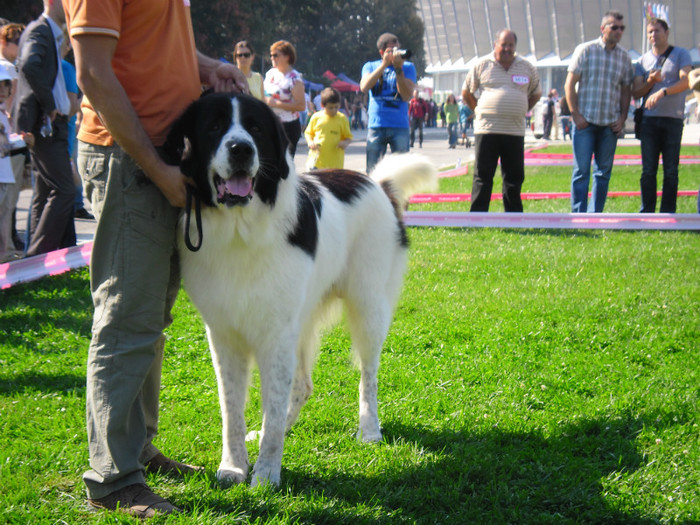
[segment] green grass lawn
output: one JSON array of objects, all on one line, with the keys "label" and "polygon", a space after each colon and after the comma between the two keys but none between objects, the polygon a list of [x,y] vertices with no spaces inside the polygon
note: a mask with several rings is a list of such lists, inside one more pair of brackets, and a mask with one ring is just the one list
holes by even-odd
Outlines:
[{"label": "green grass lawn", "polygon": [[[153,523],[455,524],[700,523],[699,351],[700,347],[700,237],[697,232],[630,232],[411,228],[411,260],[403,293],[382,357],[379,398],[385,441],[373,446],[356,442],[358,373],[351,363],[348,334],[342,325],[327,332],[314,376],[315,392],[286,441],[281,487],[250,490],[246,485],[221,491],[214,476],[220,458],[221,430],[216,384],[201,320],[184,292],[178,298],[163,371],[161,431],[157,444],[174,457],[204,465],[208,473],[179,482],[151,474],[148,484],[186,510],[183,516],[154,519]],[[135,519],[109,513],[94,514],[87,511],[81,477],[88,460],[84,425],[85,363],[92,320],[87,269],[0,291],[0,524],[138,523]],[[526,191],[564,191],[570,168],[527,169]],[[258,429],[261,419],[258,380],[255,376],[247,412],[248,427]],[[639,169],[615,168],[611,189],[634,189]],[[568,211],[568,201],[526,202],[526,211]],[[637,211],[639,198],[609,199],[610,211]],[[698,189],[700,170],[691,167],[681,173],[681,189]],[[442,192],[464,191],[470,181],[464,178],[441,180]],[[678,206],[691,213],[694,199],[681,198]],[[414,209],[448,209],[453,205],[430,205]],[[258,445],[249,445],[254,462]]]},{"label": "green grass lawn", "polygon": [[[572,167],[566,166],[525,166],[525,179],[522,189],[522,193],[553,192],[570,192]],[[679,167],[679,190],[687,190],[697,192],[693,196],[678,197],[677,206],[677,213],[697,213],[697,193],[700,186],[700,164],[686,164]],[[641,166],[614,166],[609,186],[609,192],[624,191],[640,191]],[[523,200],[524,212],[536,212],[569,213],[571,209],[570,199]],[[471,193],[473,166],[470,164],[468,176],[440,179],[440,193]],[[628,198],[608,197],[605,207],[605,213],[639,213],[641,197]],[[411,209],[418,209],[434,211],[469,211],[469,201],[450,203],[437,203],[411,207]],[[544,152],[571,153],[571,146],[559,145],[540,150]],[[493,193],[501,193],[500,167],[494,179]],[[491,201],[490,211],[503,211],[502,200]],[[700,153],[700,148],[690,146],[688,155],[696,155]],[[661,191],[662,177],[660,165],[658,177],[658,190]],[[657,211],[661,201],[660,196],[657,200]]]}]

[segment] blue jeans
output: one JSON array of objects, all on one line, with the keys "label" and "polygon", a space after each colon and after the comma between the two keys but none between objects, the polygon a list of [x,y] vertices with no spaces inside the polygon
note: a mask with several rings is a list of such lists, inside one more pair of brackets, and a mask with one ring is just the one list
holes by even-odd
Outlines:
[{"label": "blue jeans", "polygon": [[678,171],[683,125],[683,119],[661,117],[643,117],[641,131],[642,174],[640,181],[642,202],[640,212],[645,213],[655,213],[657,197],[657,174],[660,154],[663,158],[663,175],[662,196],[660,208],[660,213],[675,213],[678,187]]},{"label": "blue jeans", "polygon": [[450,146],[455,146],[457,141],[457,130],[458,122],[453,122],[448,124],[448,141]]},{"label": "blue jeans", "polygon": [[392,128],[382,127],[380,128],[370,128],[367,132],[367,142],[366,151],[367,173],[370,174],[374,167],[385,154],[388,145],[393,153],[404,153],[409,151],[409,128]]},{"label": "blue jeans", "polygon": [[[594,212],[599,213],[603,211],[607,195],[617,141],[617,136],[609,126],[601,126],[590,124],[585,128],[578,130],[573,124],[573,131],[572,140],[574,156],[574,163],[571,188],[571,197],[572,213]],[[588,200],[588,193],[591,171],[591,162],[594,156],[593,169],[592,198],[590,204]]]}]

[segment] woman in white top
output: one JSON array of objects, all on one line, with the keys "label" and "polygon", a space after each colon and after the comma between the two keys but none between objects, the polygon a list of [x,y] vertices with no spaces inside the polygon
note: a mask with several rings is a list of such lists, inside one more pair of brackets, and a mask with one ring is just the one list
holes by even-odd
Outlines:
[{"label": "woman in white top", "polygon": [[289,150],[292,157],[294,157],[297,143],[301,135],[301,125],[299,119],[299,112],[305,109],[304,85],[301,74],[292,67],[296,61],[296,50],[292,44],[283,40],[274,43],[270,49],[270,55],[273,67],[266,73],[264,84],[265,100],[281,120],[285,132],[290,142]]},{"label": "woman in white top", "polygon": [[261,74],[256,72],[252,71],[251,67],[255,58],[255,53],[253,47],[247,40],[242,40],[235,45],[233,53],[233,58],[235,59],[237,66],[246,77],[251,95],[260,100],[264,100],[263,85],[263,80]]}]

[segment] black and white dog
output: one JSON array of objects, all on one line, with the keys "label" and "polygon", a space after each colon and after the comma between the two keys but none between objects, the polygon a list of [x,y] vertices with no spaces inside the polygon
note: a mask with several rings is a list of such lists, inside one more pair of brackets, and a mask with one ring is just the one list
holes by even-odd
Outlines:
[{"label": "black and white dog", "polygon": [[311,372],[318,353],[320,327],[335,319],[344,304],[354,350],[361,370],[358,438],[369,442],[382,440],[377,410],[377,377],[381,350],[401,288],[407,255],[407,240],[401,215],[410,193],[436,184],[436,170],[427,158],[411,154],[387,156],[370,176],[345,170],[324,170],[298,175],[287,151],[288,142],[277,119],[267,105],[248,96],[212,94],[193,103],[175,125],[167,143],[178,150],[182,172],[195,180],[202,205],[203,242],[199,252],[181,248],[183,285],[205,321],[218,383],[223,425],[223,453],[217,476],[223,486],[246,481],[249,469],[244,412],[251,362],[256,360],[260,373],[263,414],[259,453],[250,485],[268,482],[279,484],[284,434],[293,424],[312,390]]}]

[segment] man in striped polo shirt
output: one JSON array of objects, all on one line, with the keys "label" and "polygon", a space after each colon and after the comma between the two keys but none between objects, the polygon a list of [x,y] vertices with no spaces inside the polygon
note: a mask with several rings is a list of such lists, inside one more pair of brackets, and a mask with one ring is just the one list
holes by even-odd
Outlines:
[{"label": "man in striped polo shirt", "polygon": [[[575,49],[568,71],[565,87],[567,101],[570,109],[574,126],[572,137],[574,160],[571,189],[572,212],[602,212],[606,200],[618,134],[623,133],[630,102],[631,88],[634,72],[630,58],[626,50],[617,45],[622,37],[625,27],[622,23],[623,15],[616,11],[608,11],[601,21],[601,35],[598,39],[581,44]],[[592,200],[588,203],[588,190],[590,178],[592,155],[595,159],[592,188]]]},{"label": "man in striped polo shirt", "polygon": [[524,157],[525,115],[538,101],[541,95],[540,81],[535,67],[530,62],[516,55],[517,35],[512,31],[504,28],[497,33],[493,52],[482,58],[468,74],[462,88],[462,99],[475,113],[475,170],[473,180],[470,211],[488,211],[491,198],[494,177],[499,158],[501,163],[503,201],[505,212],[522,212],[521,187],[524,180]]}]

